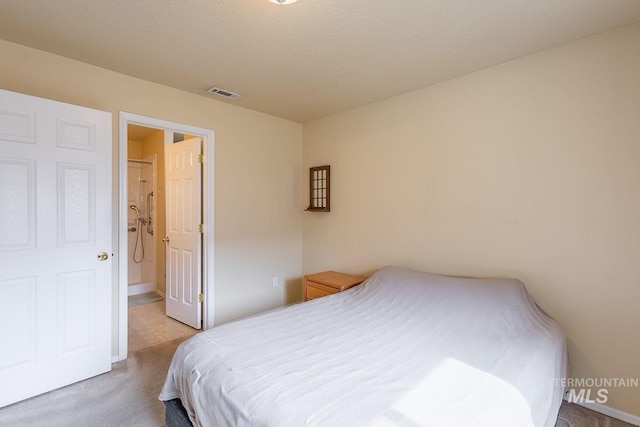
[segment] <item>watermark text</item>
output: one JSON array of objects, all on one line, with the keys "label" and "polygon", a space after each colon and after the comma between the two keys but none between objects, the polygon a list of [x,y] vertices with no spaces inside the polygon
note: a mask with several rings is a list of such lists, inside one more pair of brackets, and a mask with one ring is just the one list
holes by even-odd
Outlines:
[{"label": "watermark text", "polygon": [[640,387],[640,378],[555,378],[555,386],[565,388],[566,400],[570,403],[576,403],[580,404],[589,403],[605,404],[608,400],[609,392],[611,388],[625,388]]}]

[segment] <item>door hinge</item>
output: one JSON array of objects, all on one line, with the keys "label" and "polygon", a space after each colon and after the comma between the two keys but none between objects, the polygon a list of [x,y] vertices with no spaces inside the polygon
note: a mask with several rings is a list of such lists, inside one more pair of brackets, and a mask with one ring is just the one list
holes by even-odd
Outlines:
[{"label": "door hinge", "polygon": [[198,154],[198,162],[202,164],[204,163],[204,154]]},{"label": "door hinge", "polygon": [[198,227],[198,232],[200,233],[204,233],[205,229],[205,228],[204,224],[199,224]]},{"label": "door hinge", "polygon": [[204,293],[200,293],[198,296],[198,302],[203,303],[204,301]]}]

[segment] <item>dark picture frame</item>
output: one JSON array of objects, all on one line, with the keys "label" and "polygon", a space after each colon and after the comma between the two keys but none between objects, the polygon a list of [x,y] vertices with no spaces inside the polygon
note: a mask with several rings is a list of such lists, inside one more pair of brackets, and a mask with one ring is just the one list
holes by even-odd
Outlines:
[{"label": "dark picture frame", "polygon": [[312,212],[330,212],[330,166],[328,165],[323,166],[311,167],[309,177],[309,207],[305,210]]}]

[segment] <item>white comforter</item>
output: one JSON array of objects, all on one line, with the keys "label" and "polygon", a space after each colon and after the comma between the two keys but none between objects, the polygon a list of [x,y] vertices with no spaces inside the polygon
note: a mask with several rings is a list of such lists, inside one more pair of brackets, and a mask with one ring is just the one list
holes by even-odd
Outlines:
[{"label": "white comforter", "polygon": [[465,426],[517,427],[532,426],[554,426],[562,398],[557,379],[565,375],[565,347],[563,335],[555,322],[538,309],[522,283],[516,280],[471,279],[440,276],[391,267],[379,271],[362,284],[345,292],[276,310],[211,329],[183,343],[176,351],[160,396],[161,400],[180,398],[194,426],[220,427],[225,426],[277,427],[296,426]]}]

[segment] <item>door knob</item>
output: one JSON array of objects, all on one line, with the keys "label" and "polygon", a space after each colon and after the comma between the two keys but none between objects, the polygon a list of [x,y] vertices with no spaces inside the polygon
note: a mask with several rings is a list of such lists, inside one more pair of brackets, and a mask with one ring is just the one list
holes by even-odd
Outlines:
[{"label": "door knob", "polygon": [[103,261],[107,260],[109,256],[106,252],[100,252],[97,256],[98,260]]},{"label": "door knob", "polygon": [[168,236],[164,238],[161,240],[166,243],[169,243],[169,238]]}]

